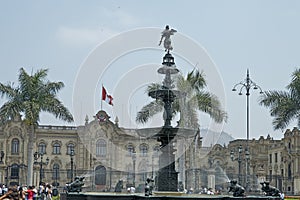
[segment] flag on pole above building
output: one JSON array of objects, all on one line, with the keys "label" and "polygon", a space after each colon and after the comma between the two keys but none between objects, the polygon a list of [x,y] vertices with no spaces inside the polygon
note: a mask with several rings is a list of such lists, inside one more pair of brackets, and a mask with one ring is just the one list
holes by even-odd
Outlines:
[{"label": "flag on pole above building", "polygon": [[107,102],[108,104],[113,105],[113,101],[112,103],[113,100],[113,97],[107,93],[106,89],[102,86],[102,100]]}]

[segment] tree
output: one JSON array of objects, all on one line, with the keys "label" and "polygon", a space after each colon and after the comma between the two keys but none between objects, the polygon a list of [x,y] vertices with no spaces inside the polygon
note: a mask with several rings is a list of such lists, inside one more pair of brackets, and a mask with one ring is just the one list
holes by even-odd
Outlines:
[{"label": "tree", "polygon": [[[178,75],[175,80],[175,84],[178,91],[179,90],[183,97],[181,98],[176,98],[173,104],[173,116],[180,112],[179,126],[187,128],[199,128],[198,117],[197,110],[201,111],[208,114],[215,121],[219,123],[227,120],[227,114],[221,108],[221,104],[216,96],[204,90],[206,83],[202,73],[195,69],[191,72],[189,72],[185,79],[182,75]],[[163,102],[159,99],[157,99],[144,106],[137,114],[136,121],[141,123],[145,123],[152,117],[156,114],[163,111]],[[147,88],[147,92],[154,91],[162,87],[161,85],[156,83],[151,83]]]},{"label": "tree", "polygon": [[48,69],[44,69],[38,70],[35,74],[31,75],[27,74],[25,70],[22,67],[19,72],[19,76],[18,79],[19,85],[15,87],[9,83],[5,85],[0,82],[0,94],[2,98],[6,96],[8,100],[2,105],[0,109],[1,123],[4,123],[12,119],[19,114],[24,114],[23,119],[26,124],[30,127],[30,131],[28,136],[29,140],[27,156],[28,156],[28,164],[27,185],[32,185],[33,171],[33,151],[35,134],[35,130],[40,120],[39,116],[41,112],[48,112],[52,114],[57,118],[61,119],[68,122],[72,122],[73,118],[71,114],[68,110],[56,96],[59,90],[63,88],[64,86],[63,82],[51,82],[46,79],[48,71]]},{"label": "tree", "polygon": [[292,74],[292,80],[290,84],[286,87],[288,91],[267,91],[260,97],[259,101],[260,105],[270,108],[270,115],[274,118],[272,124],[275,131],[279,129],[284,130],[289,124],[294,119],[298,120],[298,126],[300,126],[300,69],[296,69]]}]

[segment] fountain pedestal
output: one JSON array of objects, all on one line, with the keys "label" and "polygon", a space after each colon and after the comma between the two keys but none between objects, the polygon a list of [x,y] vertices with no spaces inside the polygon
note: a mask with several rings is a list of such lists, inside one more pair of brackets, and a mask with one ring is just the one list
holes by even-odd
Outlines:
[{"label": "fountain pedestal", "polygon": [[161,132],[160,133],[156,135],[157,139],[161,142],[161,150],[160,148],[161,153],[159,159],[159,166],[158,177],[157,181],[158,191],[178,191],[178,172],[176,172],[175,167],[175,158],[173,144],[169,141],[173,140],[176,134],[175,133],[179,129],[173,128],[162,128]]}]

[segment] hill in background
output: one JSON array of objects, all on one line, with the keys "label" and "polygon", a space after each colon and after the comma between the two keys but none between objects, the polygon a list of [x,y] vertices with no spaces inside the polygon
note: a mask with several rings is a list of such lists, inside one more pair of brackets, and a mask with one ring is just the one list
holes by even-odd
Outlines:
[{"label": "hill in background", "polygon": [[202,147],[210,147],[214,145],[215,144],[226,145],[226,147],[229,143],[229,142],[234,140],[236,138],[234,138],[230,135],[228,133],[221,131],[223,132],[215,132],[211,130],[207,129],[201,129],[200,131],[200,135],[202,138]]}]

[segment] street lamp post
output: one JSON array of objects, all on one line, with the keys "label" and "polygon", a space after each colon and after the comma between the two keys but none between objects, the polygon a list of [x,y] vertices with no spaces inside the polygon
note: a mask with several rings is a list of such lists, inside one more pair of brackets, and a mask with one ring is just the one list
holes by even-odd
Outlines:
[{"label": "street lamp post", "polygon": [[230,154],[231,160],[234,161],[236,160],[238,163],[238,183],[241,183],[241,160],[242,162],[241,154],[243,150],[242,149],[242,145],[240,145],[238,149],[238,156],[236,159],[234,156],[234,151],[231,151]]},{"label": "street lamp post", "polygon": [[240,83],[235,84],[232,90],[233,91],[237,91],[237,88],[240,86],[238,95],[243,95],[242,91],[245,90],[246,90],[246,95],[247,99],[246,106],[247,107],[246,110],[247,130],[246,128],[247,134],[247,139],[245,155],[246,155],[246,190],[250,189],[249,188],[249,182],[248,178],[249,174],[249,162],[250,158],[249,147],[249,103],[250,89],[252,88],[255,90],[259,89],[261,91],[258,93],[262,94],[263,92],[261,88],[261,87],[251,80],[249,75],[249,71],[247,68],[247,75],[245,80],[240,82]]},{"label": "street lamp post", "polygon": [[[42,152],[36,152],[34,153],[34,157],[35,161],[34,164],[39,164],[40,166],[40,184],[42,183],[43,175],[43,165],[48,165],[49,163],[49,159],[47,156],[46,161],[47,162],[43,162],[43,157],[44,153]],[[40,158],[40,162],[37,162],[38,158]]]},{"label": "street lamp post", "polygon": [[74,172],[73,168],[74,164],[73,158],[75,153],[73,149],[70,151],[71,166],[71,183],[73,180],[73,170]]},{"label": "street lamp post", "polygon": [[136,152],[133,148],[132,154],[133,166],[133,187],[135,187],[135,172],[136,158]]}]

